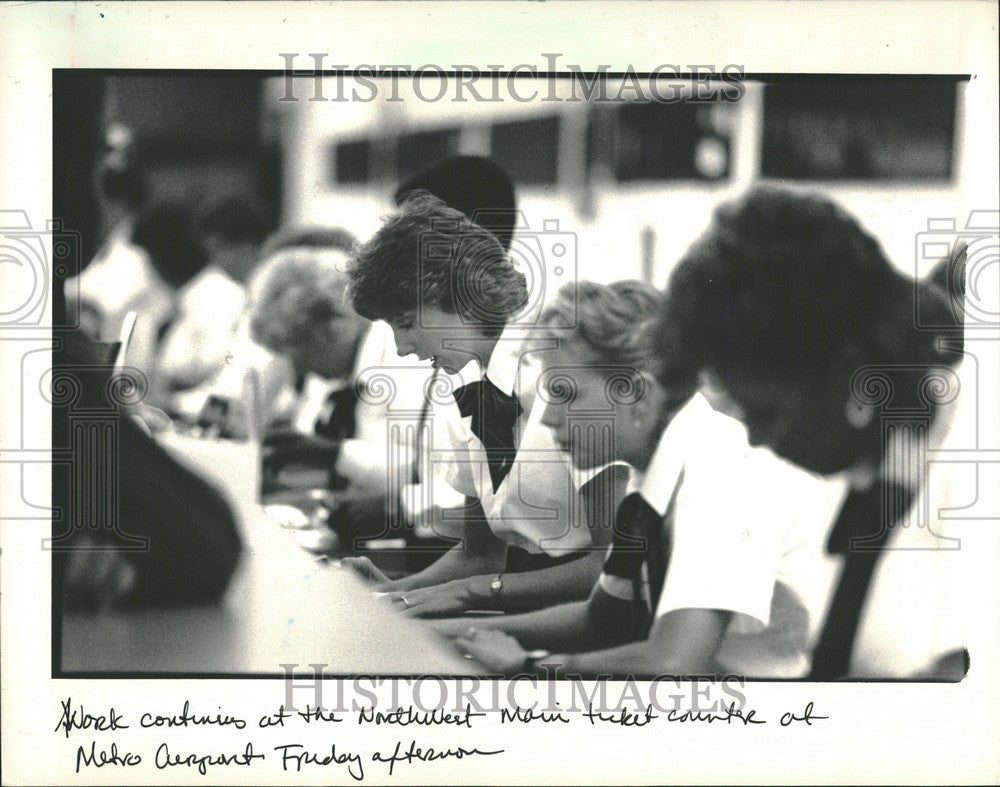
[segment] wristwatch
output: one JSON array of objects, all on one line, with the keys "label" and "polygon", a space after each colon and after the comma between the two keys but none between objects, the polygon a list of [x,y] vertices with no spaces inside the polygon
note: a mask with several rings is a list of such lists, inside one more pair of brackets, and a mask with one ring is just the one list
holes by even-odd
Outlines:
[{"label": "wristwatch", "polygon": [[501,610],[503,606],[502,602],[503,576],[504,572],[502,570],[491,583],[490,586],[490,590],[497,607]]},{"label": "wristwatch", "polygon": [[548,658],[552,655],[550,651],[543,649],[536,649],[526,652],[522,666],[522,670],[526,673],[537,674],[537,667],[540,662]]}]

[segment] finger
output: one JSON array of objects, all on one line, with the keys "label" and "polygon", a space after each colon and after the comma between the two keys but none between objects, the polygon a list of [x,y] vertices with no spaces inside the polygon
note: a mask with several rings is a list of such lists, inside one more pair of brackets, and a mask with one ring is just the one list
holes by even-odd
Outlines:
[{"label": "finger", "polygon": [[463,649],[474,658],[477,660],[489,663],[490,648],[486,647],[483,647],[481,643],[470,643],[463,645]]},{"label": "finger", "polygon": [[368,578],[372,576],[372,570],[374,567],[370,560],[366,557],[346,557],[341,560],[342,565],[347,567],[363,577]]},{"label": "finger", "polygon": [[93,583],[98,593],[99,599],[103,600],[109,597],[115,584],[117,563],[117,555],[112,550],[102,550],[94,553],[93,576]]},{"label": "finger", "polygon": [[66,561],[65,576],[64,583],[66,590],[73,593],[78,593],[83,579],[88,573],[87,565],[89,556],[89,552],[87,552],[82,549],[75,549],[69,553]]},{"label": "finger", "polygon": [[102,589],[99,601],[99,609],[103,612],[108,612],[119,606],[127,598],[134,586],[137,579],[135,570],[127,559],[119,555],[115,555],[111,563],[108,579]]},{"label": "finger", "polygon": [[130,596],[137,584],[138,580],[138,573],[131,561],[123,558],[120,563],[115,590],[115,599],[119,602]]},{"label": "finger", "polygon": [[410,603],[409,607],[405,611],[406,617],[419,618],[447,617],[450,613],[450,607],[447,603],[433,597],[422,597],[412,601],[408,594],[407,598]]},{"label": "finger", "polygon": [[405,593],[401,593],[398,598],[400,605],[405,614],[412,614],[413,610],[422,607],[426,602],[426,596],[410,592]]},{"label": "finger", "polygon": [[460,606],[456,603],[454,599],[431,599],[415,605],[408,612],[410,617],[426,618],[445,617],[452,616],[461,611]]},{"label": "finger", "polygon": [[376,584],[382,590],[390,592],[396,590],[396,583],[373,565],[368,570],[370,580]]}]

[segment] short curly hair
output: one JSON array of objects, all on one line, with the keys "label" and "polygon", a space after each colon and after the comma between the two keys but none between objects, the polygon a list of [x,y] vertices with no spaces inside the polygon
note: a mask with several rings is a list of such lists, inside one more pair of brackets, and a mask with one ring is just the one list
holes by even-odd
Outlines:
[{"label": "short curly hair", "polygon": [[586,347],[594,363],[603,366],[625,366],[644,371],[654,370],[655,348],[648,327],[658,315],[662,297],[655,288],[638,280],[624,280],[606,285],[588,281],[575,282],[563,286],[541,313],[539,322],[540,332],[558,337],[576,339]]},{"label": "short curly hair", "polygon": [[356,311],[366,318],[392,321],[418,312],[421,307],[436,307],[447,312],[459,314],[462,320],[479,327],[486,336],[498,336],[511,317],[523,310],[529,300],[525,278],[507,257],[500,243],[492,233],[469,220],[465,215],[426,192],[417,191],[401,204],[399,212],[389,217],[375,235],[357,251],[349,269],[350,282],[349,295]]},{"label": "short curly hair", "polygon": [[913,282],[893,269],[876,239],[831,200],[815,195],[804,195],[771,186],[757,186],[740,199],[718,206],[709,230],[690,247],[672,274],[655,335],[661,358],[660,381],[708,370],[723,373],[736,370],[787,377],[791,374],[816,379],[835,352],[850,345],[873,363],[933,363],[926,337],[918,337],[913,327]]},{"label": "short curly hair", "polygon": [[350,313],[350,305],[346,299],[347,275],[347,254],[338,250],[297,247],[278,252],[264,261],[255,275],[250,288],[250,327],[253,340],[275,352],[282,352],[307,342],[316,324],[335,316]]},{"label": "short curly hair", "polygon": [[[579,342],[587,352],[589,362],[596,367],[629,370],[632,375],[650,374],[658,378],[660,360],[654,330],[663,302],[663,294],[650,285],[638,280],[624,280],[605,285],[586,281],[567,284],[561,288],[552,301],[540,314],[538,333],[544,336]],[[686,379],[675,378],[666,389],[668,406],[671,410],[675,403],[686,401],[697,388],[697,376]]]}]

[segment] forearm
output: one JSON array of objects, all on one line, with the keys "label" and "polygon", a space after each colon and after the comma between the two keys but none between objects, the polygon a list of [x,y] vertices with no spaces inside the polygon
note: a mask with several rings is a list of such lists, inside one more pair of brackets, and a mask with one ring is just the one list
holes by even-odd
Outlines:
[{"label": "forearm", "polygon": [[346,439],[341,442],[340,452],[336,458],[335,471],[350,482],[352,488],[393,497],[398,496],[400,484],[409,482],[412,472],[409,454],[400,447],[394,452],[396,462],[390,473],[386,463],[386,446],[384,441],[378,442],[372,440]]},{"label": "forearm", "polygon": [[499,596],[492,591],[491,586],[496,577],[495,573],[469,577],[467,581],[471,592],[478,602],[477,607],[512,612],[532,610],[584,599],[589,595],[600,573],[604,558],[602,552],[594,551],[585,556],[567,563],[536,571],[503,574],[501,591]]},{"label": "forearm", "polygon": [[498,572],[502,571],[505,561],[505,551],[488,548],[478,548],[467,541],[455,545],[440,558],[424,570],[397,580],[394,586],[395,590],[404,591],[440,585],[453,580],[458,580],[478,575],[495,577]]},{"label": "forearm", "polygon": [[595,646],[597,633],[587,612],[587,601],[578,601],[528,613],[487,618],[467,617],[451,618],[430,623],[435,630],[449,637],[461,636],[471,627],[504,631],[517,639],[522,646],[529,649],[541,647],[560,650],[573,651]]},{"label": "forearm", "polygon": [[559,664],[564,674],[589,676],[604,675],[647,677],[663,675],[684,676],[718,674],[715,657],[732,614],[727,611],[703,609],[681,609],[669,612],[655,621],[647,639],[601,650],[547,659],[546,663]]}]

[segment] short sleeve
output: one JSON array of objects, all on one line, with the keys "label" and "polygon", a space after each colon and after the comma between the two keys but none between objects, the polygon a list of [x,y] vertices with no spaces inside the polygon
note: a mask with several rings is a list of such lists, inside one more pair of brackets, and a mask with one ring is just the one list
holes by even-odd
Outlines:
[{"label": "short sleeve", "polygon": [[714,609],[730,611],[750,619],[733,621],[743,628],[762,628],[769,623],[772,597],[782,550],[782,536],[787,524],[774,509],[781,497],[780,485],[769,482],[767,456],[734,438],[728,445],[712,445],[713,450],[696,453],[688,460],[673,512],[672,549],[666,578],[656,611],[657,618],[676,609]]},{"label": "short sleeve", "polygon": [[608,546],[605,556],[605,562],[598,580],[598,584],[605,593],[621,600],[632,601],[634,594],[634,585],[630,578],[626,577],[616,566],[616,562],[614,558],[614,544]]}]

